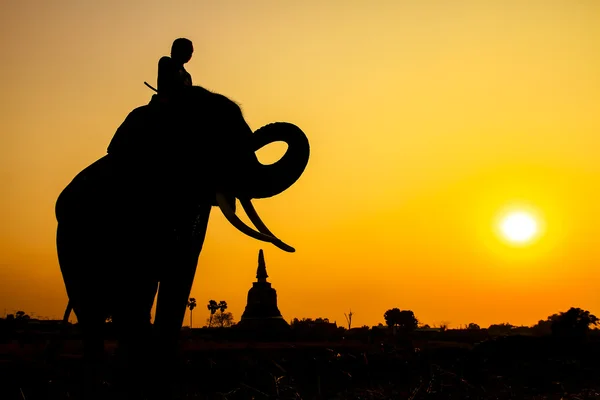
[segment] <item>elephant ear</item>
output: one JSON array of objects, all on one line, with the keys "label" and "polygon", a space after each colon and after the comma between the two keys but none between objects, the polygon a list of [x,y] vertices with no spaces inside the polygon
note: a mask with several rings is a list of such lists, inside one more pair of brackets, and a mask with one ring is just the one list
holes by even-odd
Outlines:
[{"label": "elephant ear", "polygon": [[[251,202],[252,198],[267,198],[281,193],[297,181],[305,169],[309,159],[310,149],[306,135],[294,124],[279,122],[264,126],[251,135],[246,143],[251,153],[252,157],[244,158],[254,160],[246,165],[241,164],[237,182],[240,186],[234,189],[245,212],[256,228],[256,230],[243,223],[229,206],[225,192],[218,192],[216,198],[218,204],[227,220],[243,233],[255,239],[271,243],[283,250],[294,253],[295,249],[277,238],[267,227],[260,218]],[[288,149],[281,159],[270,165],[262,165],[256,157],[255,152],[266,145],[277,141],[282,141],[288,144]]]}]

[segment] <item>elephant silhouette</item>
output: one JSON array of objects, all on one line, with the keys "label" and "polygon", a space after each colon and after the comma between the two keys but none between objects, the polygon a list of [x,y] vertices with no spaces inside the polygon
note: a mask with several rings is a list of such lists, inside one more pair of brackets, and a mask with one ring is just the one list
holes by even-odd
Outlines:
[{"label": "elephant silhouette", "polygon": [[[105,155],[80,172],[59,195],[55,209],[57,224],[56,240],[58,259],[69,301],[65,317],[67,321],[72,308],[76,315],[83,339],[86,365],[93,369],[103,355],[102,327],[110,315],[116,329],[120,350],[130,367],[129,383],[151,375],[150,365],[154,365],[157,374],[167,374],[176,354],[179,335],[212,207],[217,206],[233,226],[252,238],[271,243],[288,253],[296,250],[275,236],[261,220],[252,204],[252,200],[275,196],[293,185],[303,173],[309,160],[310,148],[307,137],[301,129],[290,123],[278,122],[267,125],[253,132],[246,122],[239,106],[229,98],[197,86],[191,86],[176,104],[164,105],[155,95],[149,103],[133,110],[116,132]],[[286,142],[289,147],[281,159],[270,165],[262,165],[254,152],[275,140]],[[241,221],[235,212],[236,198],[256,228],[250,227]],[[154,324],[150,324],[150,313],[156,297],[156,312]]]}]

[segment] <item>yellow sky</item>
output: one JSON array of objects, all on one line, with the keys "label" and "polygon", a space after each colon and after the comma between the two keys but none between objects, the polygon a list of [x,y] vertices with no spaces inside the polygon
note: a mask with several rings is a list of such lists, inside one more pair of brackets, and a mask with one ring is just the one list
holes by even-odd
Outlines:
[{"label": "yellow sky", "polygon": [[[4,1],[0,6],[0,185],[0,311],[21,309],[39,316],[61,316],[67,300],[56,258],[54,204],[59,193],[80,170],[104,154],[116,128],[133,108],[147,103],[152,93],[142,82],[156,83],[157,60],[168,53],[174,37],[189,37],[196,50],[187,68],[195,83],[224,94],[240,103],[253,130],[273,121],[289,121],[303,128],[311,143],[311,160],[302,178],[283,195],[253,202],[270,229],[298,250],[292,255],[244,236],[228,224],[218,209],[213,210],[192,293],[201,305],[211,299],[227,301],[237,321],[256,271],[258,249],[264,248],[270,280],[278,291],[279,306],[285,318],[323,316],[343,323],[345,311],[352,307],[355,325],[382,323],[385,310],[394,307],[413,310],[419,320],[433,325],[448,320],[452,326],[474,322],[484,325],[503,322],[527,325],[575,305],[599,314],[600,206],[600,117],[600,3],[594,0],[580,1],[328,1],[283,2],[277,1],[115,1]],[[544,234],[531,246],[513,248],[496,236],[494,223],[499,214],[511,207],[531,209],[544,221]],[[284,150],[275,145],[258,153],[262,161],[274,160]],[[204,320],[206,309],[198,307],[195,321]]]}]

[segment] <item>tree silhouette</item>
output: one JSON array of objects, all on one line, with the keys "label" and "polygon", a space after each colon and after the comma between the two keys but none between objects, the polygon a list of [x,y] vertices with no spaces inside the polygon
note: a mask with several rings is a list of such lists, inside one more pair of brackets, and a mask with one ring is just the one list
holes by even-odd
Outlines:
[{"label": "tree silhouette", "polygon": [[328,324],[331,322],[330,321],[327,317],[323,318],[322,317],[318,317],[313,320],[312,318],[303,318],[301,319],[295,318],[292,320],[290,325],[293,326],[299,327],[300,326],[306,326],[311,327],[322,324]]},{"label": "tree silhouette", "polygon": [[488,333],[492,335],[506,335],[510,334],[514,327],[516,326],[514,326],[509,323],[502,323],[500,324],[493,324],[488,327]]},{"label": "tree silhouette", "polygon": [[210,313],[209,323],[209,327],[213,326],[212,325],[212,320],[214,315],[216,311],[220,308],[218,303],[214,300],[210,299],[208,304],[207,307],[211,314]]},{"label": "tree silhouette", "polygon": [[467,327],[468,330],[480,330],[480,326],[478,324],[474,323],[469,323]]},{"label": "tree silhouette", "polygon": [[590,325],[598,325],[600,321],[595,315],[593,315],[588,311],[572,307],[567,312],[562,312],[558,315],[554,315],[548,318],[552,321],[551,326],[552,335],[559,337],[581,338],[586,336],[590,329]]},{"label": "tree silhouette", "polygon": [[314,324],[314,320],[313,322],[312,318],[301,318],[303,319],[294,318],[291,322],[290,324],[292,327],[307,326]]},{"label": "tree silhouette", "polygon": [[549,335],[552,333],[552,324],[555,318],[558,317],[558,314],[554,314],[550,316],[545,320],[539,320],[538,323],[533,326],[532,329],[535,334],[540,336]]},{"label": "tree silhouette", "polygon": [[348,329],[351,329],[352,318],[353,314],[351,310],[350,310],[348,314],[344,313],[348,326]]},{"label": "tree silhouette", "polygon": [[29,320],[30,318],[29,314],[28,316],[24,311],[17,311],[16,314],[16,319],[19,320]]},{"label": "tree silhouette", "polygon": [[193,310],[196,306],[196,299],[194,298],[190,298],[187,304],[187,306],[190,310],[190,328],[193,328]]},{"label": "tree silhouette", "polygon": [[400,310],[397,308],[387,310],[384,314],[384,318],[387,326],[391,327],[395,326],[400,317]]},{"label": "tree silhouette", "polygon": [[220,325],[220,327],[228,327],[232,326],[233,322],[233,316],[231,312],[223,312],[221,311],[215,315],[215,319],[216,323]]},{"label": "tree silhouette", "polygon": [[218,309],[220,312],[220,313],[216,315],[218,325],[219,323],[221,327],[224,327],[224,324],[223,315],[228,306],[226,301],[220,301],[217,305]]},{"label": "tree silhouette", "polygon": [[384,314],[384,318],[386,323],[389,327],[398,327],[401,331],[406,332],[411,332],[415,330],[418,326],[418,321],[414,315],[413,311],[407,310],[401,310],[397,308],[387,310]]}]

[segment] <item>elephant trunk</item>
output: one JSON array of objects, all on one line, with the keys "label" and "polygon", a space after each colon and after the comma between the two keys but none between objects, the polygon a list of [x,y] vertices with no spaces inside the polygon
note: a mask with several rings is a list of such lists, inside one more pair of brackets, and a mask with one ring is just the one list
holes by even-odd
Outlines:
[{"label": "elephant trunk", "polygon": [[250,140],[251,150],[255,152],[268,144],[278,141],[287,143],[288,149],[281,159],[270,165],[259,164],[245,174],[245,178],[243,194],[237,197],[252,199],[268,198],[283,192],[296,182],[305,170],[310,154],[310,148],[308,140],[303,131],[295,125],[289,123],[277,122],[262,127],[253,134]]},{"label": "elephant trunk", "polygon": [[[277,238],[267,227],[258,215],[252,204],[251,199],[272,197],[282,192],[295,183],[302,174],[308,162],[310,151],[308,139],[302,130],[293,124],[279,122],[264,126],[251,135],[249,144],[252,155],[252,162],[237,174],[237,180],[234,191],[247,215],[257,229],[253,229],[240,220],[223,193],[217,192],[216,198],[217,203],[224,215],[230,223],[243,233],[255,239],[271,243],[287,252],[294,252],[295,249]],[[266,145],[277,141],[282,141],[288,144],[288,149],[282,158],[273,164],[265,165],[259,163],[254,153]]]}]

